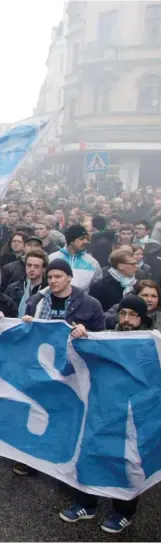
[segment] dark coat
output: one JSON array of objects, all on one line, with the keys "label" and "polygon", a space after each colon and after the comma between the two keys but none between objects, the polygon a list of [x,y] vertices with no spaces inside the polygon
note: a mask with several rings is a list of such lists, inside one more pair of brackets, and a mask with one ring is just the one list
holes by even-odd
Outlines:
[{"label": "dark coat", "polygon": [[98,261],[101,267],[102,268],[108,264],[109,253],[110,254],[112,250],[112,244],[114,243],[115,235],[113,231],[109,230],[106,231],[100,232],[93,234],[90,245],[88,249],[88,252],[90,252],[94,258]]},{"label": "dark coat", "polygon": [[[86,293],[83,292],[83,290],[73,286],[72,289],[70,304],[67,311],[67,316],[66,320],[71,326],[74,321],[77,324],[83,324],[87,330],[96,332],[104,330],[104,315],[100,303]],[[39,291],[37,294],[31,297],[27,304],[26,314],[34,317],[38,303],[43,299],[45,292]]]},{"label": "dark coat", "polygon": [[119,304],[116,304],[110,308],[105,314],[105,328],[108,330],[116,329],[115,328],[117,324],[118,318],[118,308]]},{"label": "dark coat", "polygon": [[145,246],[144,255],[144,259],[145,263],[149,265],[151,269],[152,277],[153,280],[160,284],[161,278],[161,245],[156,242],[151,242],[153,243],[147,243]]},{"label": "dark coat", "polygon": [[25,275],[26,277],[25,270],[25,261],[21,258],[15,262],[13,262],[4,266],[2,270],[2,282],[1,289],[4,293],[5,292],[8,286],[12,283],[19,281],[25,281]]},{"label": "dark coat", "polygon": [[47,246],[43,247],[42,247],[45,252],[49,255],[57,251],[58,249],[57,245],[56,244],[53,240],[50,240]]},{"label": "dark coat", "polygon": [[9,297],[1,292],[0,293],[0,311],[6,316],[4,317],[12,318],[16,318],[17,316],[17,307],[13,300]]},{"label": "dark coat", "polygon": [[4,225],[0,225],[0,250],[7,244],[11,237],[12,233],[12,231],[8,226]]},{"label": "dark coat", "polygon": [[0,266],[2,266],[2,267],[12,262],[15,262],[17,260],[16,256],[14,252],[10,247],[9,249],[2,253],[1,252],[0,259]]},{"label": "dark coat", "polygon": [[107,272],[107,275],[100,280],[92,284],[90,289],[89,294],[98,300],[99,300],[102,306],[104,312],[106,311],[115,304],[118,303],[122,299],[123,295],[123,289],[118,281],[117,281],[111,276],[109,272]]},{"label": "dark coat", "polygon": [[138,281],[152,279],[152,274],[150,266],[144,263],[136,272],[135,276]]},{"label": "dark coat", "polygon": [[[15,303],[18,309],[20,302],[24,293],[25,285],[25,281],[20,280],[9,285],[6,290],[5,294],[9,296]],[[36,285],[32,290],[32,296],[36,294],[40,288],[45,288],[46,286],[46,281],[45,281],[40,285]]]}]

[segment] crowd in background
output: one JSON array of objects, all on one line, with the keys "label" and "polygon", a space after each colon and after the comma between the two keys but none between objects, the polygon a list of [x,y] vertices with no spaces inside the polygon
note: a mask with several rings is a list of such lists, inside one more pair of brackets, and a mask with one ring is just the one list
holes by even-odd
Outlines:
[{"label": "crowd in background", "polygon": [[[145,299],[152,317],[152,321],[160,330],[161,276],[161,188],[153,189],[150,185],[145,189],[139,189],[131,193],[121,190],[119,194],[111,200],[97,192],[95,185],[91,182],[87,188],[77,195],[71,193],[69,187],[62,181],[52,187],[46,185],[42,191],[35,183],[24,186],[15,180],[10,186],[7,194],[0,207],[0,258],[1,280],[1,296],[6,295],[5,301],[12,310],[3,309],[5,316],[15,316],[24,314],[27,301],[38,289],[47,285],[46,271],[48,262],[57,257],[67,260],[73,271],[73,285],[82,288],[100,302],[106,317],[106,329],[116,328],[117,320],[117,305],[125,294],[133,291]],[[36,252],[42,258],[41,265],[41,273],[34,276],[35,272],[32,268],[32,255]],[[85,260],[85,267],[81,261],[82,255]],[[27,266],[27,255],[31,255],[29,262]]]}]

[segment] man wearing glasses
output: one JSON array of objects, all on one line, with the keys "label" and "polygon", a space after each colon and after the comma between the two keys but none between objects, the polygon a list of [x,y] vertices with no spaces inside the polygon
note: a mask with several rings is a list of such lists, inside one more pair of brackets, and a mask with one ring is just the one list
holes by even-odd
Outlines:
[{"label": "man wearing glasses", "polygon": [[133,255],[129,249],[126,253],[124,249],[119,249],[112,252],[109,259],[110,266],[107,272],[107,275],[100,280],[94,283],[91,287],[90,291],[90,295],[94,297],[99,300],[102,305],[103,310],[105,312],[115,304],[119,303],[123,296],[130,293],[133,289],[136,282],[135,276],[136,270],[136,263]]}]

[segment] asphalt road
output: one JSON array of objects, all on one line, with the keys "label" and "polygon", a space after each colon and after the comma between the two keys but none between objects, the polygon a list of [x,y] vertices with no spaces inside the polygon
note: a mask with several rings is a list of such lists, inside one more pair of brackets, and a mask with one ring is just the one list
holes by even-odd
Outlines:
[{"label": "asphalt road", "polygon": [[63,486],[58,482],[42,474],[38,473],[31,477],[19,477],[15,475],[12,470],[12,465],[10,461],[0,459],[0,478],[1,482],[0,503],[0,541],[8,542],[21,541],[35,542],[46,541],[79,541],[83,542],[98,541],[123,541],[127,542],[134,541],[138,542],[161,541],[161,484],[154,487],[141,497],[136,518],[131,526],[121,534],[116,537],[101,532],[99,525],[101,521],[105,518],[109,508],[109,502],[101,499],[98,509],[98,513],[95,519],[91,521],[81,521],[74,525],[63,523],[58,516],[60,509],[71,502],[71,497],[67,488]]}]

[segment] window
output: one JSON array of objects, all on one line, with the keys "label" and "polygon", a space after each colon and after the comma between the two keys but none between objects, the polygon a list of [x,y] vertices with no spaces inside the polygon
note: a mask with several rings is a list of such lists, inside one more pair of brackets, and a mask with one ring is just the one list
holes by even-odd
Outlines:
[{"label": "window", "polygon": [[60,71],[64,70],[63,69],[64,63],[64,56],[62,53],[60,56]]},{"label": "window", "polygon": [[106,75],[106,78],[99,82],[96,87],[94,93],[95,91],[94,104],[94,114],[105,114],[109,112],[110,108],[110,102],[111,92],[114,82],[113,76],[111,73]]},{"label": "window", "polygon": [[138,100],[138,109],[142,111],[153,112],[159,111],[160,110],[161,100],[161,78],[157,75],[156,75],[150,74],[152,75],[147,75],[142,78],[139,85]]},{"label": "window", "polygon": [[153,3],[155,4],[150,4],[146,9],[145,21],[144,40],[147,44],[154,44],[161,43],[161,3]]},{"label": "window", "polygon": [[105,48],[109,46],[114,44],[116,41],[116,28],[118,16],[118,11],[116,10],[112,10],[110,11],[101,13],[100,15],[99,24],[99,42],[102,47]]},{"label": "window", "polygon": [[72,56],[72,70],[74,70],[75,69],[77,65],[79,60],[80,46],[79,42],[77,42],[73,45]]}]

